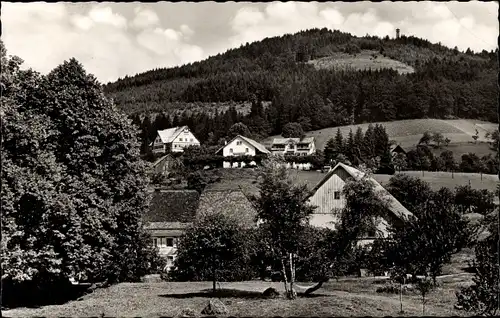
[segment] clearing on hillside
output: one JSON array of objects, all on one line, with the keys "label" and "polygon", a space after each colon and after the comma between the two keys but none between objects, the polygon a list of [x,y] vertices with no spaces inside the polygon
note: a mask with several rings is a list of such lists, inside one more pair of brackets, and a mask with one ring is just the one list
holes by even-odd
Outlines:
[{"label": "clearing on hillside", "polygon": [[[478,137],[477,144],[488,141],[485,136],[487,132],[491,132],[498,128],[497,124],[483,121],[463,119],[453,120],[429,119],[411,119],[397,121],[372,123],[372,125],[381,124],[385,127],[390,139],[393,140],[404,148],[411,148],[417,145],[424,132],[437,133],[442,133],[444,137],[451,140],[450,144],[465,143],[474,143],[472,136],[478,131]],[[351,128],[355,134],[356,129],[360,126],[365,133],[369,123],[360,124],[336,127],[327,128],[315,131],[306,132],[306,137],[315,137],[315,140],[317,149],[323,149],[328,139],[334,137],[339,128],[344,137],[347,137]],[[280,136],[271,136],[262,141],[263,145],[270,146],[273,139]]]},{"label": "clearing on hillside", "polygon": [[333,55],[308,61],[307,63],[312,65],[317,69],[326,69],[345,70],[349,69],[358,70],[368,70],[393,69],[397,71],[401,74],[414,73],[414,68],[399,61],[384,56],[377,51],[369,50],[363,50],[359,53],[355,54],[351,54],[340,52],[333,53]]}]

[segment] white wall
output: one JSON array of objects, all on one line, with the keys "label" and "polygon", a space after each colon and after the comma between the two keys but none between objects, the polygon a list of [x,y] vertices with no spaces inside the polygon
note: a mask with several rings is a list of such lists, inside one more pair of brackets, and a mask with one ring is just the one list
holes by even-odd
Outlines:
[{"label": "white wall", "polygon": [[179,152],[183,151],[183,148],[194,145],[198,146],[201,144],[200,143],[197,139],[191,132],[189,129],[185,129],[187,130],[182,131],[173,141],[171,145],[171,150],[174,152]]},{"label": "white wall", "polygon": [[[248,143],[244,140],[240,138],[236,138],[223,147],[223,155],[224,157],[231,156],[244,155],[255,156],[256,152],[255,147]],[[232,148],[233,152],[231,153],[230,149],[231,150]]]}]

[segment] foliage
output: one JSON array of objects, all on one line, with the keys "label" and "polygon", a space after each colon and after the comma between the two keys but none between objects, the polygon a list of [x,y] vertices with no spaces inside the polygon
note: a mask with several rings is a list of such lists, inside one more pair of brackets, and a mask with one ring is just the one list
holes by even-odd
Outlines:
[{"label": "foliage", "polygon": [[[306,185],[296,185],[289,176],[288,172],[284,166],[270,159],[264,163],[264,174],[262,182],[259,185],[259,197],[253,197],[259,220],[263,221],[261,225],[267,232],[269,245],[268,248],[275,259],[280,261],[282,273],[285,283],[285,288],[290,298],[294,298],[293,283],[293,278],[296,272],[292,269],[289,275],[286,274],[285,262],[293,269],[295,261],[292,254],[297,254],[299,246],[300,239],[304,234],[304,222],[307,222],[309,217],[314,212],[314,207],[307,203],[307,198],[309,193]],[[290,292],[288,289],[287,282],[290,281]]]},{"label": "foliage", "polygon": [[490,223],[490,236],[483,241],[478,243],[475,248],[475,258],[473,262],[473,266],[475,273],[473,280],[473,285],[467,287],[463,287],[460,291],[456,293],[458,301],[458,305],[462,307],[464,310],[473,312],[478,315],[495,316],[498,311],[499,296],[500,292],[499,287],[499,274],[500,270],[498,261],[499,257],[498,252],[499,248],[498,244],[499,240],[498,227],[498,215],[496,215],[496,220]]},{"label": "foliage", "polygon": [[281,135],[285,138],[298,138],[302,139],[304,136],[304,131],[300,123],[292,122],[288,123],[283,126]]},{"label": "foliage", "polygon": [[438,148],[444,143],[445,143],[445,139],[442,133],[437,132],[432,134],[432,140]]},{"label": "foliage", "polygon": [[253,279],[249,276],[252,272],[248,270],[249,258],[247,247],[243,242],[248,242],[245,233],[234,219],[222,214],[206,214],[189,227],[180,239],[178,247],[178,253],[171,276],[173,280],[182,281],[212,281],[214,285],[218,281],[233,281]]},{"label": "foliage", "polygon": [[7,58],[2,46],[2,186],[2,282],[46,285],[58,281],[67,281],[71,278],[92,283],[105,282],[136,281],[149,272],[156,253],[149,247],[150,240],[141,227],[141,217],[148,205],[146,167],[139,157],[137,133],[129,120],[103,95],[101,86],[92,75],[87,74],[80,63],[73,59],[65,62],[44,77],[30,70],[20,70],[21,60],[17,58]]},{"label": "foliage", "polygon": [[231,139],[239,135],[247,137],[249,137],[252,135],[251,134],[247,126],[244,124],[240,122],[238,123],[236,123],[231,126],[228,132],[228,137]]},{"label": "foliage", "polygon": [[418,217],[420,209],[420,206],[423,202],[427,201],[432,192],[429,184],[419,178],[404,174],[397,174],[390,179],[385,189],[398,200],[401,204]]},{"label": "foliage", "polygon": [[195,190],[199,193],[201,194],[209,182],[200,171],[196,171],[189,174],[187,178],[187,188],[190,189]]},{"label": "foliage", "polygon": [[427,301],[426,297],[435,286],[436,282],[431,280],[426,277],[423,278],[418,280],[416,285],[416,289],[419,291],[422,298],[422,315],[425,315],[425,305]]},{"label": "foliage", "polygon": [[400,172],[403,170],[405,170],[407,167],[407,162],[406,155],[403,153],[398,153],[394,156],[393,161],[394,165],[396,169]]},{"label": "foliage", "polygon": [[433,139],[433,137],[430,132],[425,132],[419,141],[418,145],[423,144],[428,146],[429,144]]},{"label": "foliage", "polygon": [[467,213],[478,213],[484,215],[486,215],[493,211],[495,207],[494,200],[494,193],[485,189],[473,189],[469,184],[464,186],[457,186],[455,193],[455,198],[454,202],[458,209],[460,213],[464,214]]},{"label": "foliage", "polygon": [[423,204],[419,206],[418,218],[410,218],[403,227],[393,229],[393,234],[385,249],[389,259],[393,264],[395,277],[404,274],[412,274],[414,278],[418,275],[430,276],[435,282],[436,277],[441,274],[442,266],[450,261],[451,255],[461,250],[470,241],[472,230],[468,223],[456,209],[453,203],[453,193],[444,187],[435,193],[431,194]]}]

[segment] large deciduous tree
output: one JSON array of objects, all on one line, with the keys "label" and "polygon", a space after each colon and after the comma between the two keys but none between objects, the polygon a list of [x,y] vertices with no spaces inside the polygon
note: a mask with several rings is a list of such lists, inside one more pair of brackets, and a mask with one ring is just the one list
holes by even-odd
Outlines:
[{"label": "large deciduous tree", "polygon": [[71,58],[44,77],[30,70],[20,70],[22,61],[15,57],[7,58],[2,43],[2,149],[2,187],[1,194],[3,219],[2,236],[2,281],[11,284],[34,283],[40,286],[56,281],[66,281],[73,278],[93,283],[137,280],[146,273],[156,260],[154,251],[149,246],[150,240],[141,227],[141,217],[148,205],[146,166],[140,159],[136,130],[124,114],[120,113],[104,95],[101,86],[92,75],[86,73],[81,64]]}]

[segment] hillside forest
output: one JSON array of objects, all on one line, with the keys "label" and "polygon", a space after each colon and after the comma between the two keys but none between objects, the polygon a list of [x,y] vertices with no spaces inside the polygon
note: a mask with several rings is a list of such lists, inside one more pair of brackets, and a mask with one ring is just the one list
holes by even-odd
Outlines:
[{"label": "hillside forest", "polygon": [[[280,134],[287,123],[298,122],[305,131],[360,123],[425,118],[449,119],[454,118],[477,119],[498,123],[497,108],[497,74],[498,70],[497,51],[474,52],[469,49],[464,52],[412,36],[403,35],[398,38],[368,36],[356,37],[348,33],[323,28],[304,31],[266,39],[239,47],[199,62],[171,68],[158,68],[105,85],[105,91],[142,129],[142,134],[149,140],[155,136],[156,130],[187,124],[202,143],[215,144],[226,135],[233,124],[241,122],[248,126],[254,138]],[[373,51],[372,58],[386,57],[413,67],[414,73],[400,74],[396,69],[382,68],[375,70],[352,67],[316,69],[309,61],[348,52],[355,60],[357,53]],[[242,104],[251,104],[249,112],[240,112],[235,109]],[[234,105],[225,109],[220,105]]]}]

